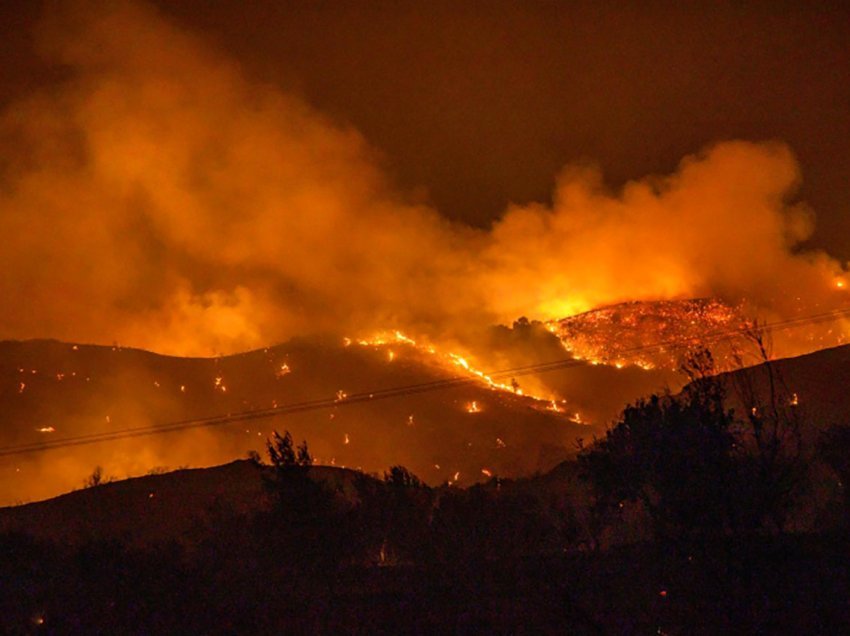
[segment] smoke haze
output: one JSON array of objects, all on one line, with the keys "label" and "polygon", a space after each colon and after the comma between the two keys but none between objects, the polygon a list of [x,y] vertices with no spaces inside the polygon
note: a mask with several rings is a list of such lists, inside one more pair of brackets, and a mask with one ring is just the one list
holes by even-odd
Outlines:
[{"label": "smoke haze", "polygon": [[310,333],[361,333],[380,328],[402,328],[431,335],[452,336],[523,315],[547,320],[624,300],[718,296],[734,303],[745,299],[762,314],[780,317],[819,311],[844,301],[842,264],[823,253],[798,249],[813,229],[813,213],[792,199],[802,175],[791,150],[781,143],[722,142],[684,159],[675,174],[637,179],[616,193],[606,189],[601,171],[591,166],[568,166],[556,177],[552,204],[517,204],[487,231],[450,223],[436,210],[388,182],[380,165],[387,160],[357,132],[327,118],[296,96],[247,80],[235,63],[196,36],[183,31],[147,5],[133,2],[63,2],[50,6],[38,35],[42,52],[66,72],[66,80],[57,88],[19,99],[0,115],[0,230],[3,237],[0,338],[48,337],[98,343],[117,342],[167,353],[202,355],[239,351]]}]

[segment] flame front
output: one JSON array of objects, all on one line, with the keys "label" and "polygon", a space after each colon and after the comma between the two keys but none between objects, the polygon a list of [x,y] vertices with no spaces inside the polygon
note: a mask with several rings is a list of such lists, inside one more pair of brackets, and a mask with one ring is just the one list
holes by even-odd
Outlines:
[{"label": "flame front", "polygon": [[[446,369],[459,370],[473,379],[493,390],[527,398],[535,402],[537,407],[561,413],[563,409],[551,408],[555,403],[553,397],[544,395],[526,394],[514,378],[508,383],[498,381],[490,374],[479,369],[470,362],[469,356],[450,351],[444,352],[434,344],[422,342],[407,335],[399,330],[378,332],[370,338],[360,338],[355,342],[362,347],[384,348],[394,345],[401,345],[409,347]],[[399,359],[399,352],[394,349],[388,349],[387,357],[388,363]],[[467,412],[480,412],[481,406],[474,402],[467,406]],[[352,342],[351,338],[345,337],[343,343]],[[412,415],[409,422],[412,426]]]}]

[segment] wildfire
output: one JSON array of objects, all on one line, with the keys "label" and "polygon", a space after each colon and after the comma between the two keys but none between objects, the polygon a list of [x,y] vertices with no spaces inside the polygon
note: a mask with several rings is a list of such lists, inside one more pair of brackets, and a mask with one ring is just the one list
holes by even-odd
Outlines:
[{"label": "wildfire", "polygon": [[280,366],[276,372],[276,378],[280,378],[292,372],[287,362],[283,362]]},{"label": "wildfire", "polygon": [[56,429],[52,426],[44,426],[46,427],[41,427],[36,429],[37,432],[42,433],[51,433],[55,432]]},{"label": "wildfire", "polygon": [[456,354],[450,353],[449,355],[454,361],[456,365],[461,367],[470,372],[470,367],[468,362],[462,357]]},{"label": "wildfire", "polygon": [[[583,360],[593,365],[606,364],[620,369],[631,366],[646,370],[656,369],[679,370],[682,356],[690,348],[710,347],[718,371],[732,370],[740,364],[742,354],[752,347],[746,332],[754,325],[747,317],[746,302],[734,307],[716,299],[693,299],[688,300],[625,302],[546,323],[546,328],[560,339],[563,346],[576,360]],[[848,323],[827,328],[802,321],[792,329],[786,327],[774,332],[772,353],[777,357],[787,357],[826,347],[844,344],[848,338]],[[846,279],[835,279],[835,289],[846,290]],[[810,311],[800,304],[798,313]]]},{"label": "wildfire", "polygon": [[473,401],[468,404],[466,409],[468,413],[479,413],[481,410],[478,405],[476,401]]},{"label": "wildfire", "polygon": [[[390,332],[379,332],[369,339],[363,338],[357,340],[357,344],[364,347],[381,347],[394,344],[409,346],[421,353],[433,357],[441,366],[455,367],[472,376],[494,390],[508,392],[520,396],[526,395],[515,379],[511,379],[509,383],[500,382],[488,374],[475,367],[467,357],[454,352],[440,352],[433,344],[420,342],[397,330]],[[389,349],[387,353],[387,359],[390,363],[397,358],[398,354],[396,349]],[[544,403],[549,403],[550,399],[544,396],[528,395],[532,399]],[[351,343],[351,338],[345,338],[344,342]]]},{"label": "wildfire", "polygon": [[492,388],[515,393],[523,396],[523,392],[515,382],[512,384],[506,384],[495,381],[492,377],[481,371],[471,366],[465,358],[453,353],[448,353],[448,357],[453,361],[455,365],[463,369],[467,372],[478,377]]},{"label": "wildfire", "polygon": [[[587,361],[592,365],[605,364],[620,369],[631,366],[646,370],[657,368],[678,369],[683,347],[713,344],[705,338],[736,330],[745,323],[742,310],[713,299],[697,299],[678,301],[630,302],[598,309],[545,324],[548,330],[558,336],[564,347],[574,358]],[[672,343],[667,348],[659,343]]]}]

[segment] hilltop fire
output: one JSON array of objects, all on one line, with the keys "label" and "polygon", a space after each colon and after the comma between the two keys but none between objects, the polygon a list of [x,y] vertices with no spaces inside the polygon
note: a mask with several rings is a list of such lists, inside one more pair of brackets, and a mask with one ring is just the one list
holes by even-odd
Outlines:
[{"label": "hilltop fire", "polygon": [[627,364],[646,369],[657,367],[678,369],[683,351],[689,347],[706,346],[716,348],[721,338],[727,341],[738,336],[737,331],[747,323],[740,310],[712,298],[680,301],[630,302],[602,308],[547,323],[546,327],[561,340],[565,348],[577,359],[586,360],[594,364],[606,364],[621,368]]},{"label": "hilltop fire", "polygon": [[[719,370],[728,370],[740,365],[742,353],[753,346],[748,334],[758,332],[760,324],[748,318],[744,305],[733,306],[715,299],[691,299],[677,301],[629,302],[601,308],[562,319],[547,322],[545,327],[560,339],[565,349],[576,358],[595,364],[605,364],[621,368],[630,365],[648,370],[655,368],[678,370],[684,354],[690,349],[706,347],[711,350]],[[847,337],[844,326],[812,324],[803,320],[798,325],[785,320],[775,332],[768,328],[764,334],[773,346],[772,353],[779,358],[846,343]]]}]

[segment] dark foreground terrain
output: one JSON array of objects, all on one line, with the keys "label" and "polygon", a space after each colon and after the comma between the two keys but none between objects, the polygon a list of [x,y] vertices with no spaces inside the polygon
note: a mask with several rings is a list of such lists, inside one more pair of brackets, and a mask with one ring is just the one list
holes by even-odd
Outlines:
[{"label": "dark foreground terrain", "polygon": [[76,634],[485,633],[542,634],[850,634],[850,427],[843,420],[847,347],[810,357],[765,365],[730,376],[713,376],[709,352],[699,352],[687,361],[691,381],[680,394],[654,395],[627,407],[605,435],[579,448],[577,457],[534,477],[507,480],[496,475],[466,489],[450,483],[431,487],[401,465],[381,475],[315,465],[307,444],[276,433],[268,440],[266,463],[258,456],[213,468],[175,471],[105,484],[95,472],[85,488],[47,501],[0,509],[0,632]]},{"label": "dark foreground terrain", "polygon": [[89,543],[73,548],[35,542],[17,534],[2,537],[0,613],[3,633],[84,633],[123,634],[331,633],[700,634],[737,633],[840,634],[850,630],[848,541],[831,536],[796,536],[773,540],[736,541],[703,546],[689,555],[663,543],[632,546],[602,555],[550,554],[528,557],[438,559],[415,565],[351,565],[327,571],[296,574],[277,564],[274,550],[260,555],[260,564],[221,563],[229,557],[214,551],[192,554],[170,544],[140,550],[109,542]]},{"label": "dark foreground terrain", "polygon": [[[850,631],[850,541],[839,525],[826,532],[738,534],[734,536],[653,538],[627,543],[620,540],[592,544],[593,521],[574,497],[581,485],[575,464],[565,464],[551,474],[520,482],[496,481],[469,489],[430,489],[399,468],[382,479],[334,469],[301,471],[290,466],[281,482],[271,469],[244,461],[218,468],[158,475],[94,487],[39,504],[3,510],[0,543],[0,632],[16,634],[230,634],[329,633],[696,634],[836,634]],[[640,519],[627,511],[614,523],[640,530]],[[197,497],[186,497],[186,483],[197,491]]]}]

